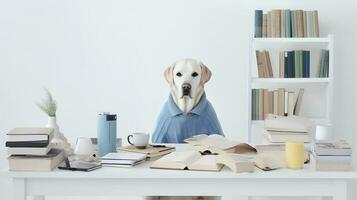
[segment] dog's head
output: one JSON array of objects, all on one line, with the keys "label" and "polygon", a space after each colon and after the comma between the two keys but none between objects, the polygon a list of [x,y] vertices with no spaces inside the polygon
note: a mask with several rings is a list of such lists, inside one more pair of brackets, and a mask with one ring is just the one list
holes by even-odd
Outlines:
[{"label": "dog's head", "polygon": [[192,59],[184,59],[175,62],[165,70],[164,76],[173,91],[172,92],[177,96],[175,97],[180,99],[185,98],[196,99],[198,95],[202,93],[205,83],[209,81],[211,77],[211,72],[202,62]]}]

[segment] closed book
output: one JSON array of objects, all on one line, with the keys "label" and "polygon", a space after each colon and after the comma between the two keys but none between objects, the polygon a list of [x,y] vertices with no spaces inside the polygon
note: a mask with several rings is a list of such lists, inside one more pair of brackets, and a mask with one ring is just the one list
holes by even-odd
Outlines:
[{"label": "closed book", "polygon": [[288,114],[288,91],[285,91],[284,96],[284,116],[287,116]]},{"label": "closed book", "polygon": [[272,37],[272,24],[271,11],[268,11],[267,16],[267,37]]},{"label": "closed book", "polygon": [[280,36],[282,37],[286,37],[286,27],[285,29],[286,23],[285,24],[286,16],[285,18],[286,13],[286,10],[281,10],[280,15]]},{"label": "closed book", "polygon": [[47,154],[51,149],[52,145],[48,145],[47,147],[15,147],[7,148],[7,154],[10,155],[47,155]]},{"label": "closed book", "polygon": [[273,91],[269,91],[268,93],[269,105],[268,113],[271,113],[269,114],[273,113],[274,109],[274,100]]},{"label": "closed book", "polygon": [[274,14],[274,24],[275,22],[274,27],[275,25],[274,29],[275,37],[281,37],[280,32],[280,19],[281,15],[280,17],[281,10],[277,9],[279,10],[273,10]]},{"label": "closed book", "polygon": [[288,54],[288,68],[287,66],[288,72],[288,78],[294,78],[295,76],[295,59],[294,55],[295,57],[294,51],[289,51]]},{"label": "closed book", "polygon": [[251,109],[251,118],[252,120],[256,120],[255,109],[256,109],[255,105],[256,97],[255,93],[255,89],[252,89],[251,92],[251,100],[252,98],[251,104],[252,102]]},{"label": "closed book", "polygon": [[306,11],[306,27],[307,37],[311,37],[315,36],[313,35],[313,31],[312,14],[313,14],[312,11]]},{"label": "closed book", "polygon": [[296,50],[294,52],[294,67],[295,65],[294,74],[295,74],[294,78],[300,78],[300,73],[299,75],[300,69],[300,59],[299,52],[300,51]]},{"label": "closed book", "polygon": [[8,158],[9,166],[9,170],[12,171],[50,171],[57,167],[64,159],[64,152],[58,149],[52,149],[46,155],[42,156],[32,156],[28,155],[22,156],[17,156],[13,155]]},{"label": "closed book", "polygon": [[268,24],[267,18],[267,14],[263,14],[263,18],[262,29],[262,37],[266,38],[267,36],[267,22]]},{"label": "closed book", "polygon": [[255,108],[256,108],[255,112],[256,120],[259,120],[259,112],[260,114],[259,107],[259,89],[255,89],[256,96],[254,97],[256,97],[255,100],[256,98],[255,104]]},{"label": "closed book", "polygon": [[297,37],[296,24],[296,19],[295,14],[296,16],[296,11],[294,10],[290,12],[291,14],[291,33],[292,37]]},{"label": "closed book", "polygon": [[255,10],[255,37],[257,38],[261,38],[262,36],[262,31],[263,15],[263,11],[261,10]]},{"label": "closed book", "polygon": [[19,142],[30,141],[34,141],[51,140],[53,136],[53,133],[54,129],[50,128],[42,128],[18,127],[20,128],[15,128],[8,132],[7,135],[7,141],[10,142],[14,142],[21,141]]},{"label": "closed book", "polygon": [[259,89],[258,92],[258,96],[259,108],[258,106],[259,113],[258,118],[259,120],[263,120],[264,118],[264,109],[263,111],[264,104],[263,99],[264,101],[263,96],[263,89]]},{"label": "closed book", "polygon": [[274,100],[273,105],[273,114],[278,115],[278,110],[279,106],[278,101],[279,99],[278,90],[274,90],[276,91],[273,91],[273,102]]},{"label": "closed book", "polygon": [[285,76],[285,51],[280,51],[279,54],[279,78],[284,78]]},{"label": "closed book", "polygon": [[339,155],[346,155],[344,156],[352,155],[352,149],[350,145],[344,140],[341,140],[337,141],[316,141],[314,147],[314,151],[316,155],[334,155],[332,156]]},{"label": "closed book", "polygon": [[295,93],[293,92],[288,92],[288,111],[287,115],[289,116],[293,116],[294,112],[295,102]]},{"label": "closed book", "polygon": [[286,16],[285,22],[286,26],[285,24],[285,36],[288,37],[292,37],[291,31],[292,33],[291,26],[292,28],[291,23],[291,9],[290,11],[289,9],[285,11],[285,18]]},{"label": "closed book", "polygon": [[351,164],[345,163],[328,163],[316,161],[316,170],[321,171],[348,171],[352,170],[352,168]]},{"label": "closed book", "polygon": [[263,89],[263,117],[265,120],[265,115],[266,117],[269,112],[270,106],[269,97],[269,93],[267,89]]},{"label": "closed book", "polygon": [[287,78],[290,76],[288,75],[289,69],[288,70],[289,65],[288,53],[286,50],[284,53],[284,70],[283,68],[284,73],[282,78]]},{"label": "closed book", "polygon": [[313,26],[314,28],[313,31],[314,29],[313,34],[314,32],[313,36],[316,37],[320,37],[319,28],[318,15],[318,11],[316,10],[314,11],[313,12]]},{"label": "closed book", "polygon": [[299,78],[302,78],[303,76],[303,51],[301,50],[298,51],[299,59]]},{"label": "closed book", "polygon": [[258,70],[258,76],[259,78],[263,78],[265,77],[264,68],[265,68],[264,65],[262,55],[260,51],[256,51],[257,66]]},{"label": "closed book", "polygon": [[304,33],[304,37],[308,37],[307,28],[307,11],[303,11],[302,16],[303,14],[303,21]]},{"label": "closed book", "polygon": [[307,134],[275,134],[270,131],[267,131],[265,134],[265,138],[269,141],[273,143],[282,143],[290,141],[301,142],[307,143],[312,141],[309,135]]},{"label": "closed book", "polygon": [[144,149],[139,149],[137,148],[133,145],[128,145],[130,146],[126,146],[120,147],[118,148],[119,152],[130,152],[146,154],[146,156],[150,158],[152,157],[156,157],[161,156],[167,154],[176,150],[176,148],[174,147],[162,146],[164,147],[157,147],[150,145],[149,145]]},{"label": "closed book", "polygon": [[267,71],[266,75],[268,75],[265,77],[269,78],[273,78],[272,64],[271,63],[269,51],[264,51],[264,52],[266,59],[266,71]]},{"label": "closed book", "polygon": [[295,115],[299,115],[300,113],[302,101],[304,92],[304,88],[300,88],[299,91],[298,95],[295,102],[294,111],[293,110],[294,114]]},{"label": "closed book", "polygon": [[280,116],[284,116],[285,106],[285,89],[283,88],[279,88],[278,91],[278,115]]},{"label": "closed book", "polygon": [[332,163],[336,162],[334,163],[351,163],[352,161],[352,156],[350,155],[346,156],[342,156],[338,155],[337,156],[325,155],[317,155],[314,153],[315,160],[322,162],[324,162],[328,163],[328,162]]},{"label": "closed book", "polygon": [[302,51],[303,59],[302,58],[303,62],[303,77],[305,78],[309,78],[310,76],[310,51]]},{"label": "closed book", "polygon": [[14,142],[10,141],[7,141],[6,143],[6,147],[47,147],[49,145],[49,141],[47,140],[40,140],[38,141],[23,141],[25,142],[19,141]]},{"label": "closed book", "polygon": [[297,10],[296,14],[297,12],[297,37],[304,37],[304,31],[303,16],[303,10]]},{"label": "closed book", "polygon": [[297,132],[309,132],[313,126],[313,122],[310,120],[306,118],[297,116],[287,116],[289,117],[273,115],[268,115],[264,122],[264,126],[266,130],[273,131]]}]

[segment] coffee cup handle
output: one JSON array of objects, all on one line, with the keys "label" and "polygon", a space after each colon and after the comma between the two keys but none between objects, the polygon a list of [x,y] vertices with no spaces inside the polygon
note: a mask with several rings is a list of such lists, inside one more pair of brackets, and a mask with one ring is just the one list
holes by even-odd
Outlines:
[{"label": "coffee cup handle", "polygon": [[134,145],[130,140],[130,138],[133,138],[133,135],[128,135],[127,140],[129,144]]}]

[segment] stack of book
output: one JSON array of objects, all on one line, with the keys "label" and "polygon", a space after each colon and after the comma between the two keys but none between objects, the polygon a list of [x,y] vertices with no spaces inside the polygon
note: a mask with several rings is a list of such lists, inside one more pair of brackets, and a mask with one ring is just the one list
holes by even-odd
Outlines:
[{"label": "stack of book", "polygon": [[262,37],[319,37],[318,11],[288,10],[274,9],[264,14],[262,10],[255,10],[255,37],[259,38]]},{"label": "stack of book", "polygon": [[313,149],[313,154],[315,158],[316,162],[316,170],[329,171],[347,171],[352,169],[351,165],[352,159],[352,149],[350,145],[344,140],[339,140],[341,141],[317,141],[314,146]]},{"label": "stack of book", "polygon": [[320,54],[319,66],[318,77],[329,77],[329,50],[323,49],[322,49],[320,53]]},{"label": "stack of book", "polygon": [[304,50],[296,50],[294,51],[281,51],[279,55],[279,77],[282,78],[309,78],[310,76],[310,51]]},{"label": "stack of book", "polygon": [[273,114],[283,116],[290,116],[299,114],[304,90],[303,88],[300,89],[297,95],[291,91],[287,91],[283,88],[282,88],[272,91],[265,89],[252,89],[252,120],[263,120],[269,114]]},{"label": "stack of book", "polygon": [[268,115],[264,122],[265,128],[266,131],[264,135],[265,139],[272,143],[284,143],[290,141],[294,141],[303,142],[307,143],[311,141],[310,133],[313,126],[312,122],[306,118],[295,116],[284,117],[275,115]]},{"label": "stack of book", "polygon": [[9,169],[13,171],[50,171],[57,167],[64,159],[64,152],[58,149],[52,148],[50,142],[53,137],[53,129],[49,128],[16,128],[7,133],[7,140],[6,144],[7,150],[8,155]]},{"label": "stack of book", "polygon": [[258,73],[259,78],[273,78],[273,74],[272,67],[270,59],[269,52],[265,50],[261,51],[256,51],[256,57],[257,61]]},{"label": "stack of book", "polygon": [[129,152],[145,154],[146,156],[146,160],[155,160],[165,155],[175,151],[177,149],[174,147],[170,147],[163,145],[150,145],[148,146],[144,149],[139,149],[137,148],[133,145],[128,145],[130,146],[119,147],[118,150],[119,154],[121,152],[126,153],[124,152]]},{"label": "stack of book", "polygon": [[141,163],[145,161],[146,157],[146,155],[141,153],[123,152],[121,153],[109,153],[102,157],[101,159],[101,163],[103,167],[107,166],[114,167],[132,167]]}]

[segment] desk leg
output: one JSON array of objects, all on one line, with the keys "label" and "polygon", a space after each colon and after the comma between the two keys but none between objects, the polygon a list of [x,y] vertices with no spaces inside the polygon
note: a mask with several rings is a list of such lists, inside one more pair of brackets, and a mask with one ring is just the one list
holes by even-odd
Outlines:
[{"label": "desk leg", "polygon": [[13,181],[13,194],[14,200],[26,200],[26,182],[24,178],[14,178]]},{"label": "desk leg", "polygon": [[332,195],[333,199],[334,200],[347,200],[347,182],[345,181],[336,181],[334,186],[335,190],[334,194]]}]

